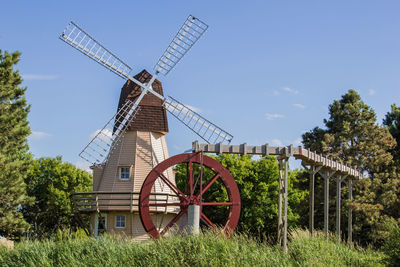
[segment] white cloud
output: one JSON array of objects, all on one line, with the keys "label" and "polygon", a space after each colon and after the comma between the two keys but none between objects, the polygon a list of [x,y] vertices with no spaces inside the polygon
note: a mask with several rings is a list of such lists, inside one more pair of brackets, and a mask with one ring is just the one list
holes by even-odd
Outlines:
[{"label": "white cloud", "polygon": [[199,113],[201,112],[201,109],[190,105],[186,105],[186,104],[184,105],[193,111]]},{"label": "white cloud", "polygon": [[292,105],[295,107],[300,109],[304,109],[307,107],[305,105],[299,104],[297,103]]},{"label": "white cloud", "polygon": [[369,89],[368,94],[371,96],[375,95],[376,91],[373,89]]},{"label": "white cloud", "polygon": [[283,144],[281,140],[277,139],[273,139],[272,142],[273,145],[279,146],[283,146]]},{"label": "white cloud", "polygon": [[43,139],[43,138],[51,136],[51,134],[44,132],[36,131],[32,131],[31,135],[29,136],[32,138],[39,139]]},{"label": "white cloud", "polygon": [[284,115],[280,114],[276,114],[266,113],[266,119],[269,120],[279,119],[280,118],[284,118]]},{"label": "white cloud", "polygon": [[89,139],[92,140],[96,135],[102,131],[101,135],[100,133],[98,137],[99,138],[100,138],[105,141],[112,137],[112,130],[111,130],[107,128],[103,129],[105,130],[99,129],[97,130],[91,134],[90,133]]},{"label": "white cloud", "polygon": [[281,93],[277,90],[274,90],[273,93],[274,96],[276,96],[280,94]]},{"label": "white cloud", "polygon": [[60,76],[56,75],[48,75],[32,74],[23,74],[22,76],[23,80],[27,81],[28,80],[54,80],[58,78]]},{"label": "white cloud", "polygon": [[282,90],[293,94],[298,94],[299,92],[300,91],[287,87],[283,87]]},{"label": "white cloud", "polygon": [[92,170],[90,168],[91,164],[89,162],[85,161],[79,161],[75,163],[75,166],[78,168],[82,169],[91,173],[92,173]]}]

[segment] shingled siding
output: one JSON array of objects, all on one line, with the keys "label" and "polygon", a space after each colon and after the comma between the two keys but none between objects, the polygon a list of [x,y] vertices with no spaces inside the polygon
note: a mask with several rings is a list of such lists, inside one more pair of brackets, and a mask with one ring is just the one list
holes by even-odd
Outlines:
[{"label": "shingled siding", "polygon": [[[139,105],[140,109],[136,116],[130,125],[128,129],[131,130],[155,132],[168,133],[168,124],[166,112],[165,108],[162,105],[163,101],[150,93],[145,95]],[[132,81],[128,80],[123,87],[121,91],[119,103],[118,108],[121,108],[127,99],[135,102],[141,93],[141,88],[136,84]],[[152,76],[145,70],[133,77],[143,83],[149,82]],[[154,91],[155,91],[161,95],[163,95],[163,91],[161,81],[155,80],[152,86]]]}]

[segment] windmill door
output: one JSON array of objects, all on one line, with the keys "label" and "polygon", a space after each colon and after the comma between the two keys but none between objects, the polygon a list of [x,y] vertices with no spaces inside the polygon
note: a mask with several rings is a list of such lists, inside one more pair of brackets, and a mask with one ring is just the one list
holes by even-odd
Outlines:
[{"label": "windmill door", "polygon": [[94,233],[95,237],[96,237],[106,232],[107,230],[107,214],[96,214],[95,218],[95,222]]}]

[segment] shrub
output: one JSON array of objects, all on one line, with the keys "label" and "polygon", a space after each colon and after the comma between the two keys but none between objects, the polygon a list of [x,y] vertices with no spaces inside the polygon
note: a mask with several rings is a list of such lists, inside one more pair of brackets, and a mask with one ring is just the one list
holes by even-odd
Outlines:
[{"label": "shrub", "polygon": [[386,224],[386,227],[389,233],[388,237],[386,238],[382,249],[389,257],[389,264],[395,266],[400,266],[400,227],[398,223],[396,221],[392,220]]}]

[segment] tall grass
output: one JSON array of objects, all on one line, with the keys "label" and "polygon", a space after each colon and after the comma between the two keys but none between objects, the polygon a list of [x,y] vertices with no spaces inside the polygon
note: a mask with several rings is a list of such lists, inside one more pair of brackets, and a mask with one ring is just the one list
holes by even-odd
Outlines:
[{"label": "tall grass", "polygon": [[344,244],[324,240],[319,236],[312,238],[304,231],[297,231],[292,233],[292,239],[289,243],[289,254],[284,254],[280,247],[268,245],[264,242],[259,242],[245,235],[235,235],[230,238],[226,238],[213,232],[206,232],[196,236],[176,236],[156,241],[151,241],[139,243],[119,238],[108,236],[99,239],[89,238],[83,239],[73,238],[67,239],[25,242],[17,245],[12,251],[0,247],[0,266],[123,266],[127,265],[134,266],[347,266],[378,266],[383,264],[384,254],[361,249],[350,249]]}]

